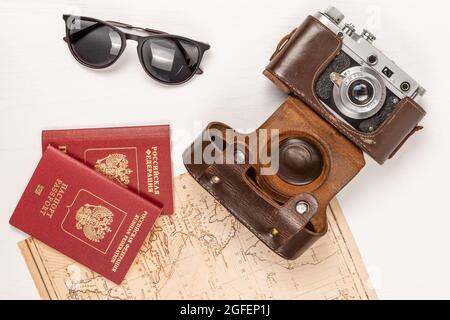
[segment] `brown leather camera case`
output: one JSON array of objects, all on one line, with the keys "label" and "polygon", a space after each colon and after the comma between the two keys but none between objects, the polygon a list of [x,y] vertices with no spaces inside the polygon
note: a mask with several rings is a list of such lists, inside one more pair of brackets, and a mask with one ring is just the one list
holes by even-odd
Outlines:
[{"label": "brown leather camera case", "polygon": [[335,34],[314,17],[309,16],[304,23],[289,35],[283,38],[264,73],[273,82],[282,90],[287,93],[296,95],[320,115],[334,126],[360,148],[366,152],[381,164],[393,156],[396,152],[413,133],[421,129],[417,125],[425,115],[425,111],[410,98],[406,98],[399,102],[395,109],[378,129],[371,133],[365,133],[358,131],[339,119],[324,106],[317,97],[314,88],[319,76],[341,50],[343,40]]},{"label": "brown leather camera case", "polygon": [[[304,163],[307,167],[300,179],[306,179],[304,184],[291,184],[289,176],[281,179],[278,174],[267,176],[260,175],[260,164],[220,164],[225,162],[226,152],[218,151],[214,153],[215,163],[194,164],[194,152],[202,152],[215,143],[216,139],[210,134],[208,129],[215,129],[223,132],[230,127],[220,123],[211,123],[203,133],[183,154],[184,162],[188,172],[241,222],[272,250],[287,259],[295,259],[327,231],[326,208],[330,200],[363,168],[365,163],[362,151],[295,97],[290,97],[256,132],[262,129],[279,129],[280,146],[288,148],[295,144],[298,148],[288,151],[288,160],[293,157],[292,165]],[[302,201],[308,204],[308,210],[301,215],[296,210],[297,204]],[[233,147],[237,140],[230,141],[227,136],[223,134],[227,147]],[[257,144],[270,145],[270,134],[265,141],[259,140]],[[313,171],[317,171],[317,175],[309,176]],[[313,149],[321,153],[316,155]],[[246,135],[235,133],[241,137]],[[245,145],[245,150],[251,149]],[[281,162],[286,158],[280,157]]]}]

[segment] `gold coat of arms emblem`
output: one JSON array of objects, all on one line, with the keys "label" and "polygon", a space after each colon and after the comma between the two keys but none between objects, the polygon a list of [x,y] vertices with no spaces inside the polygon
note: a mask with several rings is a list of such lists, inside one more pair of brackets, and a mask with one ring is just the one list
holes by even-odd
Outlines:
[{"label": "gold coat of arms emblem", "polygon": [[100,242],[104,238],[107,233],[111,232],[110,226],[113,221],[113,213],[108,209],[100,205],[96,206],[94,205],[86,204],[78,210],[76,214],[76,227],[78,230],[82,230],[86,238],[94,242]]},{"label": "gold coat of arms emblem", "polygon": [[97,160],[95,166],[95,170],[103,174],[112,180],[115,181],[124,186],[127,186],[130,182],[130,175],[133,171],[129,167],[129,162],[125,154],[116,154],[111,154],[106,157],[102,159]]}]

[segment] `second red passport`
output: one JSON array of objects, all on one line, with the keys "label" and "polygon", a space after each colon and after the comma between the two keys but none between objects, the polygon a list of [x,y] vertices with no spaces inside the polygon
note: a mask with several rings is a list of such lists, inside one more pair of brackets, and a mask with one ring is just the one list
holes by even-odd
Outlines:
[{"label": "second red passport", "polygon": [[10,224],[32,236],[116,283],[121,283],[134,260],[143,242],[149,233],[161,211],[161,207],[121,187],[78,161],[50,146],[48,146],[10,220]]},{"label": "second red passport", "polygon": [[170,129],[168,125],[159,125],[155,126],[147,126],[112,128],[80,129],[68,130],[56,130],[42,131],[42,146],[44,151],[49,144],[85,163],[123,187],[127,188],[150,200],[158,200],[163,206],[163,214],[173,214],[172,177],[170,151]]}]

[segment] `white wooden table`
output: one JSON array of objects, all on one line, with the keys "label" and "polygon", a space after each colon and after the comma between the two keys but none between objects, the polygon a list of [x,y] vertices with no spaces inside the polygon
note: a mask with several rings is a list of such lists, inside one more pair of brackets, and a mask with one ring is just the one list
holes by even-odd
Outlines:
[{"label": "white wooden table", "polygon": [[[306,15],[327,8],[329,1],[297,0],[207,1],[97,0],[93,1],[47,0],[0,0],[0,196],[0,298],[39,298],[16,243],[27,236],[9,226],[8,220],[40,157],[40,134],[42,129],[136,125],[170,122],[172,129],[172,155],[175,174],[184,172],[181,156],[183,150],[209,121],[218,120],[238,129],[249,130],[258,127],[286,98],[261,73],[279,39],[301,23]],[[360,29],[367,26],[377,35],[376,45],[419,81],[429,92],[421,102],[430,113],[423,123],[426,129],[412,138],[395,158],[382,167],[368,158],[366,169],[338,196],[380,298],[450,298],[450,231],[450,211],[445,202],[448,198],[450,136],[449,46],[447,38],[449,3],[441,1],[390,1],[349,0],[332,2]],[[202,66],[205,72],[184,86],[168,87],[158,84],[147,76],[139,64],[134,43],[129,42],[126,51],[113,68],[99,72],[86,69],[75,62],[62,39],[64,32],[63,13],[74,13],[163,30],[211,43],[211,49],[206,55]]]}]

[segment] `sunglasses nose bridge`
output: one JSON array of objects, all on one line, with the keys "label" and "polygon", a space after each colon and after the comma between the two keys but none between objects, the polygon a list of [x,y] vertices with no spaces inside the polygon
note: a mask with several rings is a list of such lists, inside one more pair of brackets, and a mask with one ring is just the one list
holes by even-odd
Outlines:
[{"label": "sunglasses nose bridge", "polygon": [[129,33],[126,33],[125,36],[126,40],[132,40],[138,42],[140,42],[143,37]]}]

